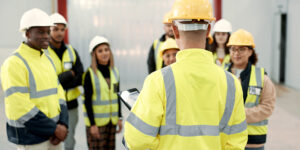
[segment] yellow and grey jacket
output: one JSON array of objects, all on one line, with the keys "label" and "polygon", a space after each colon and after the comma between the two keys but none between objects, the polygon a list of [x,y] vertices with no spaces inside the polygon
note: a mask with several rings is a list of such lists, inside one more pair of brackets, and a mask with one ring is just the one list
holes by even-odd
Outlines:
[{"label": "yellow and grey jacket", "polygon": [[2,87],[5,94],[5,111],[7,119],[7,133],[9,141],[16,144],[26,145],[37,144],[46,141],[53,135],[56,128],[56,124],[59,123],[68,126],[68,119],[67,108],[63,89],[58,80],[51,58],[44,53],[44,50],[39,51],[31,48],[26,44],[22,43],[19,48],[15,51],[13,55],[6,59],[2,67],[1,74]]},{"label": "yellow and grey jacket", "polygon": [[206,149],[219,150],[228,149],[243,150],[247,142],[247,126],[245,118],[245,112],[243,104],[242,90],[239,82],[233,75],[214,64],[212,53],[202,49],[187,49],[178,52],[176,58],[177,62],[160,70],[153,73],[146,78],[143,88],[125,123],[124,142],[129,149],[152,149],[169,150],[167,149],[178,150],[187,149],[191,150]]},{"label": "yellow and grey jacket", "polygon": [[[78,86],[81,85],[83,71],[83,67],[81,63],[80,59],[78,55],[71,45],[66,45],[62,42],[61,48],[57,49],[50,44],[48,48],[49,54],[51,57],[54,63],[58,77],[65,91],[66,98],[68,109],[72,109],[77,107],[78,105],[77,99],[81,94],[80,90],[79,90]],[[70,71],[72,68],[73,72],[74,71],[75,75],[74,77]]]},{"label": "yellow and grey jacket", "polygon": [[[242,86],[244,93],[245,107],[247,108],[251,108],[255,107],[259,105],[261,100],[261,94],[264,86],[264,82],[265,72],[264,68],[257,67],[248,63],[247,67],[245,69],[241,74],[241,80]],[[248,124],[247,131],[248,129],[248,144],[263,144],[266,142],[266,138],[268,127],[268,119],[266,119],[259,122],[253,123]],[[231,70],[232,64],[230,64],[227,68],[227,70]]]},{"label": "yellow and grey jacket", "polygon": [[[97,76],[94,72],[90,67],[87,72],[83,75],[85,76],[83,78],[84,80],[86,75],[90,75],[90,80],[92,84],[92,95],[91,99],[92,103],[92,111],[87,109],[85,100],[86,100],[85,94],[83,98],[85,106],[83,106],[84,118],[86,126],[97,125],[98,127],[107,125],[111,120],[112,124],[116,125],[119,119],[120,114],[119,109],[119,102],[117,93],[119,89],[119,73],[116,67],[113,68],[109,67],[110,77],[110,85],[107,84],[107,82],[101,72],[97,69]],[[92,112],[93,113],[93,117],[89,116],[88,112]],[[88,83],[83,82],[84,87]]]}]

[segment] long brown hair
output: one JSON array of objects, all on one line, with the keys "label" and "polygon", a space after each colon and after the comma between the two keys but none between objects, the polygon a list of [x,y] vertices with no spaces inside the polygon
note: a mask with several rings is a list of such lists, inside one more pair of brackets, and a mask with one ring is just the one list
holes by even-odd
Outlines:
[{"label": "long brown hair", "polygon": [[97,71],[98,61],[96,55],[95,49],[102,44],[103,44],[107,44],[108,48],[110,52],[110,57],[109,62],[108,62],[110,67],[113,68],[114,66],[114,61],[113,54],[112,52],[109,44],[105,43],[101,43],[101,44],[99,44],[96,46],[94,48],[91,54],[91,59],[92,57],[91,62],[91,67],[95,74],[97,75]]},{"label": "long brown hair", "polygon": [[246,46],[251,50],[252,50],[253,53],[252,54],[249,58],[248,61],[250,61],[252,65],[256,65],[256,64],[258,60],[257,55],[254,49],[254,48],[251,47],[253,46]]},{"label": "long brown hair", "polygon": [[[216,53],[216,52],[218,45],[216,41],[215,34],[214,32],[213,37],[213,42],[210,49],[212,51],[210,52]],[[229,54],[229,47],[226,46],[228,42],[230,37],[230,33],[228,32],[227,31],[228,37],[224,45],[225,50],[225,54]]]}]

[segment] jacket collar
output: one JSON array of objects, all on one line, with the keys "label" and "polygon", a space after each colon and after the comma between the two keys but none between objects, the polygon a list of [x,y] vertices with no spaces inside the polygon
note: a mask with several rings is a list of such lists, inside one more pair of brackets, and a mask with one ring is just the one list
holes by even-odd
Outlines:
[{"label": "jacket collar", "polygon": [[44,54],[44,50],[43,49],[39,50],[29,47],[24,41],[23,44],[22,42],[18,49],[20,52],[35,56],[42,56]]}]

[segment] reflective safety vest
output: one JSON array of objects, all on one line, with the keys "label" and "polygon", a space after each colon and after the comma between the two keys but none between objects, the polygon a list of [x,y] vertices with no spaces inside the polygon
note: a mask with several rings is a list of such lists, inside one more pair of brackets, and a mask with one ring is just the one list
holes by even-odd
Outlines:
[{"label": "reflective safety vest", "polygon": [[22,43],[19,48],[15,51],[14,55],[8,58],[3,64],[1,73],[2,85],[5,97],[5,111],[7,119],[7,128],[14,131],[7,131],[14,134],[8,135],[9,142],[10,141],[17,144],[24,144],[24,140],[27,143],[35,142],[44,138],[39,139],[27,130],[24,124],[33,117],[40,111],[55,122],[58,122],[61,110],[60,105],[66,105],[63,89],[59,83],[51,58],[45,54],[31,48],[27,44]]},{"label": "reflective safety vest", "polygon": [[[230,62],[230,55],[228,54],[224,56],[226,57],[223,58],[223,63],[222,61],[221,67],[224,68],[226,64],[229,64]],[[217,65],[221,65],[219,64],[218,63],[221,63],[219,62],[218,62],[218,58],[216,53],[213,54],[214,63],[216,63]]]},{"label": "reflective safety vest", "polygon": [[[247,141],[246,123],[242,97],[242,92],[239,81],[231,74],[225,71],[213,64],[212,54],[206,50],[194,49],[190,49],[177,52],[178,61],[175,63],[151,74],[146,79],[142,90],[125,123],[125,129],[124,138],[129,149],[173,149],[211,149],[215,150],[228,149],[244,149]],[[198,69],[202,71],[201,75],[193,69]],[[208,69],[203,71],[204,67]]]},{"label": "reflective safety vest", "polygon": [[160,57],[159,52],[162,47],[162,46],[164,42],[159,40],[158,38],[157,40],[155,40],[153,45],[154,49],[155,56],[156,66],[156,70],[158,70],[162,68],[163,64],[163,59]]},{"label": "reflective safety vest", "polygon": [[[110,67],[110,88],[107,83],[107,82],[100,71],[98,69],[97,72],[97,76],[92,69],[93,68],[89,68],[88,71],[89,71],[93,89],[92,101],[94,117],[96,125],[99,126],[103,126],[108,124],[111,119],[113,125],[117,124],[118,120],[118,110],[119,112],[118,105],[118,98],[116,89],[119,85],[119,75],[118,71],[116,67],[115,66],[112,70]],[[86,126],[90,126],[90,122],[87,114],[85,106],[83,106],[84,118]],[[84,101],[84,97],[83,95],[83,99]]]},{"label": "reflective safety vest", "polygon": [[[49,53],[51,57],[54,62],[57,74],[58,75],[64,72],[71,70],[73,65],[75,65],[76,61],[76,55],[74,50],[71,45],[67,45],[66,44],[67,50],[64,51],[62,58],[62,60],[58,57],[54,50],[49,46],[48,49]],[[65,91],[66,93],[66,99],[68,102],[77,99],[81,94],[81,93],[78,87],[74,87],[76,88],[69,89]]]},{"label": "reflective safety vest", "polygon": [[[251,108],[256,106],[259,105],[261,96],[262,89],[264,86],[264,77],[265,73],[264,68],[259,68],[252,65],[251,68],[251,72],[248,90],[248,94],[245,103],[245,107],[247,108]],[[255,123],[248,124],[247,130],[249,135],[265,135],[267,134],[268,126],[267,128],[268,123],[268,119],[265,119],[265,120]]]}]

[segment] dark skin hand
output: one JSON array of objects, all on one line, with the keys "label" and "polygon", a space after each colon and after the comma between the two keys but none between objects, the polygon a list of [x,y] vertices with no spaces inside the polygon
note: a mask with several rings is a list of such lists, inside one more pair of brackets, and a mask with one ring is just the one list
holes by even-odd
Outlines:
[{"label": "dark skin hand", "polygon": [[68,131],[65,125],[57,124],[57,125],[54,135],[55,133],[55,138],[59,139],[60,141],[64,141],[67,136],[68,132]]}]

